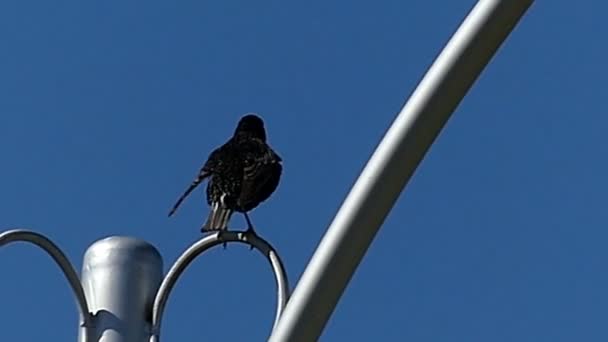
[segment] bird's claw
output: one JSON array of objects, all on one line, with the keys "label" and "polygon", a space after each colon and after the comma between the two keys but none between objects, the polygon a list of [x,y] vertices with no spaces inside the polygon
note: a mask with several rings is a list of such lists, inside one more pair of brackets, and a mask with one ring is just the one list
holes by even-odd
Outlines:
[{"label": "bird's claw", "polygon": [[[256,232],[255,231],[252,226],[249,226],[247,230],[244,233],[245,236],[253,236],[257,237],[258,236]],[[249,247],[250,251],[254,249],[254,247],[250,242]]]},{"label": "bird's claw", "polygon": [[226,250],[227,248],[227,243],[223,238],[223,231],[219,230],[221,231],[218,231],[218,237],[222,242],[223,250]]}]

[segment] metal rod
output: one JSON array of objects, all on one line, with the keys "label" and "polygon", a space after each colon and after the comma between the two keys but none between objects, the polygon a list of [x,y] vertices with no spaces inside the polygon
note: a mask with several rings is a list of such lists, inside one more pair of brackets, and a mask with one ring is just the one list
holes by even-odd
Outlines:
[{"label": "metal rod", "polygon": [[152,335],[151,342],[160,342],[160,330],[162,318],[165,306],[172,289],[181,275],[187,267],[194,259],[207,250],[215,246],[228,242],[237,242],[247,244],[254,247],[267,257],[270,263],[274,273],[277,286],[277,306],[273,328],[275,327],[288,300],[289,292],[288,281],[284,267],[274,248],[265,240],[253,234],[247,234],[243,232],[234,232],[227,231],[223,232],[217,232],[204,237],[193,244],[181,255],[173,265],[163,280],[157,293],[152,308]]},{"label": "metal rod", "polygon": [[114,236],[96,242],[89,247],[85,253],[81,277],[81,282],[90,307],[95,316],[94,332],[92,341],[117,342],[148,342],[150,338],[151,324],[151,311],[153,300],[162,279],[162,259],[156,248],[144,241],[127,237]]},{"label": "metal rod", "polygon": [[63,252],[48,238],[38,233],[23,229],[16,229],[0,233],[0,247],[15,242],[28,242],[33,244],[45,251],[55,262],[59,267],[65,276],[76,298],[79,313],[81,342],[87,342],[92,341],[91,337],[92,317],[90,313],[85,295],[78,276],[75,270]]},{"label": "metal rod", "polygon": [[271,342],[314,341],[318,339],[346,286],[388,213],[414,171],[452,113],[488,62],[534,0],[480,0],[466,18],[426,74],[382,140],[351,190],[312,257],[292,295],[279,322],[270,339]]}]

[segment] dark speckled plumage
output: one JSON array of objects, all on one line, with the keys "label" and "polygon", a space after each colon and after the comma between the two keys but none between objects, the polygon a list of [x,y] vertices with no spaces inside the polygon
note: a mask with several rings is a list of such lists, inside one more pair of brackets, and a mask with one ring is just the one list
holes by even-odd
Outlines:
[{"label": "dark speckled plumage", "polygon": [[255,115],[250,114],[243,117],[239,122],[232,138],[211,153],[207,161],[201,169],[196,179],[179,199],[169,214],[170,217],[182,202],[196,186],[202,182],[205,178],[209,178],[207,189],[207,201],[211,208],[211,212],[203,228],[204,231],[221,230],[227,229],[227,225],[231,215],[235,211],[244,213],[251,228],[247,213],[269,198],[278,185],[282,171],[281,159],[277,153],[273,151],[266,142],[266,133],[262,119]]}]

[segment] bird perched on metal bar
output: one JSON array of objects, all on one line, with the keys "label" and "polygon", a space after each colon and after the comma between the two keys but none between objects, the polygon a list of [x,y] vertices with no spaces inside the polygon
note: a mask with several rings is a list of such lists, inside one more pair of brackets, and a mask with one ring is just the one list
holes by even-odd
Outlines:
[{"label": "bird perched on metal bar", "polygon": [[207,201],[211,208],[208,218],[201,231],[217,231],[226,230],[232,214],[236,211],[244,214],[248,227],[247,232],[255,233],[254,228],[247,213],[269,198],[276,189],[278,185],[282,171],[282,158],[266,143],[266,134],[263,120],[256,115],[248,114],[241,118],[232,137],[223,145],[213,151],[193,182],[178,200],[169,213],[171,217],[185,198],[205,179],[209,179],[207,187]]}]

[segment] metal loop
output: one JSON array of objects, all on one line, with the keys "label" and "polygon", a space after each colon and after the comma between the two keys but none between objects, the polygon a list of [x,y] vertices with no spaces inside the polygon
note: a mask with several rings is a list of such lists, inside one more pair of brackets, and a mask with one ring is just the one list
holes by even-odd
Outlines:
[{"label": "metal loop", "polygon": [[[77,300],[77,304],[79,312],[81,326],[88,332],[92,324],[92,317],[89,311],[87,301],[77,273],[63,252],[48,238],[38,233],[23,229],[15,229],[0,233],[0,247],[13,242],[29,242],[43,249],[55,262],[59,267],[65,276]],[[85,333],[85,342],[88,341],[89,334]]]},{"label": "metal loop", "polygon": [[274,272],[277,285],[277,306],[273,328],[274,329],[278,322],[289,296],[289,287],[285,269],[278,255],[273,247],[265,240],[254,234],[244,232],[232,231],[223,231],[213,233],[204,237],[193,244],[178,258],[166,275],[161,284],[154,301],[152,311],[152,331],[151,342],[159,342],[160,338],[160,327],[163,313],[169,295],[177,280],[189,264],[198,256],[210,248],[224,243],[235,242],[247,244],[255,248],[265,255],[269,261]]}]

